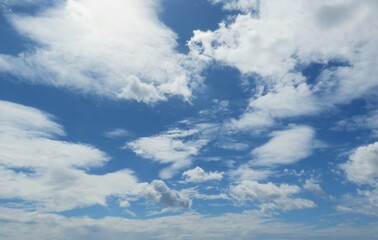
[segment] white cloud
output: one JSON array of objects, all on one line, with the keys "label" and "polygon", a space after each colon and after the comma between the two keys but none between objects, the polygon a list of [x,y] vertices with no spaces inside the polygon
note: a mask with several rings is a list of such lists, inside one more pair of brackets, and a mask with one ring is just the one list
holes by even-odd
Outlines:
[{"label": "white cloud", "polygon": [[231,187],[230,192],[231,196],[240,201],[247,202],[251,201],[261,203],[259,207],[264,212],[275,209],[288,211],[289,210],[308,208],[312,208],[316,206],[316,204],[310,200],[298,198],[291,198],[290,196],[298,193],[302,190],[298,186],[285,184],[277,185],[270,182],[268,183],[260,183],[256,181],[245,180],[240,183]]},{"label": "white cloud", "polygon": [[377,183],[378,175],[378,142],[376,142],[371,144],[357,148],[349,157],[349,161],[341,165],[342,168],[346,173],[347,178],[351,181],[361,184],[373,184]]},{"label": "white cloud", "polygon": [[375,189],[369,190],[362,190],[358,189],[356,194],[353,195],[351,194],[344,195],[342,199],[342,203],[338,206],[337,207],[338,211],[348,213],[357,213],[365,215],[376,216],[378,216],[378,190],[376,187]]},{"label": "white cloud", "polygon": [[169,208],[190,208],[192,203],[191,199],[183,193],[175,190],[171,190],[163,181],[159,180],[155,180],[150,183],[152,184],[142,183],[136,188],[135,193],[136,194],[160,203]]},{"label": "white cloud", "polygon": [[318,196],[323,198],[327,198],[328,196],[322,188],[318,182],[313,179],[307,179],[304,184],[303,189],[313,193]]},{"label": "white cloud", "polygon": [[270,176],[275,173],[271,170],[267,169],[255,169],[247,164],[244,164],[235,169],[230,170],[227,174],[229,175],[234,182],[240,182],[245,180],[249,180],[258,181],[267,179]]},{"label": "white cloud", "polygon": [[145,158],[165,164],[171,164],[168,168],[163,169],[160,173],[160,177],[165,179],[173,177],[179,169],[190,166],[191,164],[192,157],[198,155],[200,151],[209,141],[203,134],[214,126],[206,124],[199,124],[188,130],[175,129],[153,136],[140,138],[128,143],[127,146],[137,154]]},{"label": "white cloud", "polygon": [[271,134],[272,138],[265,144],[253,150],[252,153],[255,158],[251,163],[255,165],[267,166],[271,166],[285,164],[290,164],[294,163],[311,155],[312,151],[315,146],[315,135],[314,131],[311,127],[305,126],[294,126],[286,130],[280,131],[276,131]]},{"label": "white cloud", "polygon": [[109,160],[108,155],[95,147],[88,145],[62,141],[54,138],[65,134],[62,126],[53,121],[51,116],[37,109],[9,102],[0,101],[0,174],[2,178],[0,185],[0,199],[19,199],[31,203],[33,207],[45,211],[61,211],[98,204],[106,206],[108,197],[128,194],[137,185],[137,180],[131,171],[124,170],[103,175],[91,175],[86,173],[86,169],[101,166]]},{"label": "white cloud", "polygon": [[[250,104],[241,117],[230,122],[229,128],[239,130],[271,127],[277,119],[316,114],[323,110],[338,104],[349,103],[352,99],[369,96],[378,87],[377,74],[377,61],[378,48],[376,44],[378,38],[378,34],[370,29],[376,29],[378,21],[374,9],[378,6],[376,1],[342,0],[309,2],[304,0],[289,0],[284,3],[278,0],[255,1],[243,0],[212,0],[213,3],[222,3],[225,9],[243,11],[220,24],[219,28],[214,31],[194,31],[194,35],[189,42],[191,53],[209,61],[214,59],[219,63],[237,68],[244,75],[255,74],[259,76],[253,81],[261,91],[250,99]],[[309,81],[301,74],[301,69],[315,63],[327,64],[335,60],[347,63],[341,66],[324,67],[318,79]]]},{"label": "white cloud", "polygon": [[[8,14],[7,18],[18,33],[33,41],[36,45],[16,56],[6,55],[0,55],[0,70],[27,81],[74,89],[87,93],[103,95],[110,97],[140,101],[148,103],[163,100],[172,95],[177,95],[189,100],[191,96],[190,86],[194,81],[195,70],[184,70],[184,65],[192,65],[187,57],[175,51],[176,44],[176,35],[158,19],[159,1],[146,0],[116,1],[88,0],[69,0],[51,7],[34,15],[16,14]],[[46,29],[55,29],[47,32]]]},{"label": "white cloud", "polygon": [[196,182],[215,181],[221,181],[223,177],[224,173],[222,172],[205,172],[202,168],[198,167],[195,168],[190,170],[185,171],[182,175],[182,179],[183,178],[185,182]]},{"label": "white cloud", "polygon": [[257,200],[267,200],[281,198],[300,192],[300,188],[297,186],[285,184],[282,184],[278,186],[270,182],[268,183],[260,183],[256,181],[250,181],[246,180],[231,188],[231,193],[239,199],[244,200],[248,200],[252,199]]}]

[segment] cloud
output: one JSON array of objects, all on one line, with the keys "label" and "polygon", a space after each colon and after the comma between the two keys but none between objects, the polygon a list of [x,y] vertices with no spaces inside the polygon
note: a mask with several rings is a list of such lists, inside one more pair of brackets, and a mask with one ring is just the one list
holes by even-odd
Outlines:
[{"label": "cloud", "polygon": [[231,170],[227,173],[234,182],[240,182],[245,180],[249,180],[258,181],[267,179],[270,176],[275,173],[271,170],[267,169],[256,169],[252,167],[247,164],[242,164],[244,165],[241,165],[237,168]]},{"label": "cloud", "polygon": [[336,130],[340,130],[355,131],[363,129],[367,129],[371,131],[372,135],[372,137],[378,137],[378,110],[373,110],[364,115],[362,115],[354,116],[348,119],[344,119],[340,121],[338,121],[336,125],[333,129]]},{"label": "cloud", "polygon": [[347,224],[318,228],[313,227],[302,223],[298,224],[291,223],[269,217],[261,216],[261,213],[251,212],[235,213],[218,216],[204,216],[199,214],[191,213],[175,216],[168,216],[142,220],[138,220],[116,217],[111,217],[96,219],[85,217],[65,217],[54,214],[48,214],[5,208],[0,208],[0,231],[4,240],[27,240],[38,239],[42,240],[57,239],[70,239],[74,240],[85,239],[101,240],[107,238],[114,240],[128,239],[132,240],[137,239],[219,239],[223,240],[235,238],[242,240],[257,239],[261,240],[274,239],[293,240],[312,239],[333,239],[337,240],[348,239],[352,240],[363,239],[368,239],[377,234],[378,227],[376,223],[360,225]]},{"label": "cloud", "polygon": [[264,212],[275,209],[282,210],[290,210],[308,208],[312,208],[316,206],[316,204],[310,200],[298,198],[291,198],[290,196],[298,193],[302,190],[298,186],[285,184],[277,185],[270,182],[266,183],[260,183],[256,181],[245,180],[240,183],[231,187],[230,190],[230,194],[236,199],[243,202],[247,202],[251,201],[254,202],[263,203],[258,207]]},{"label": "cloud", "polygon": [[198,167],[195,168],[190,170],[185,171],[182,175],[182,179],[183,178],[185,182],[194,182],[196,183],[208,181],[221,181],[223,177],[224,173],[222,172],[205,172],[202,168]]},{"label": "cloud", "polygon": [[367,190],[362,190],[358,189],[356,194],[348,194],[344,195],[341,199],[341,204],[337,206],[337,210],[340,212],[347,213],[356,213],[371,216],[378,216],[378,188],[373,188],[375,189]]},{"label": "cloud", "polygon": [[190,208],[192,203],[191,199],[188,198],[184,193],[174,190],[169,189],[163,181],[159,180],[154,180],[149,184],[145,183],[141,184],[136,188],[135,192],[136,194],[160,203],[169,208]]},{"label": "cloud", "polygon": [[255,165],[266,166],[272,166],[279,165],[290,164],[294,163],[311,155],[312,151],[315,146],[315,135],[314,131],[311,127],[305,126],[293,126],[286,130],[276,131],[271,134],[272,138],[265,144],[253,150],[252,153],[255,159],[251,163]]},{"label": "cloud", "polygon": [[131,135],[131,132],[125,129],[115,129],[107,131],[104,133],[105,137],[110,138],[117,138],[126,137]]},{"label": "cloud", "polygon": [[150,137],[143,137],[127,143],[127,147],[134,151],[138,155],[151,160],[156,161],[162,164],[170,164],[170,166],[160,171],[160,177],[165,179],[173,177],[179,169],[190,166],[192,157],[198,155],[200,151],[209,141],[203,134],[211,129],[213,125],[205,124],[199,124],[188,130],[175,129]]},{"label": "cloud", "polygon": [[307,179],[304,184],[303,189],[313,193],[318,196],[323,198],[327,198],[328,196],[322,188],[318,182],[313,179]]},{"label": "cloud", "polygon": [[[82,92],[115,98],[134,100],[149,103],[164,100],[169,96],[176,95],[187,99],[191,97],[191,85],[196,77],[195,70],[186,70],[185,65],[191,66],[189,58],[176,52],[176,35],[158,19],[159,1],[146,0],[136,1],[126,1],[116,0],[111,2],[99,0],[92,1],[86,0],[70,0],[57,4],[32,15],[14,13],[8,14],[7,18],[17,32],[35,43],[32,47],[15,56],[0,54],[0,71],[29,82],[43,84],[72,89]],[[46,29],[55,29],[47,32]]]},{"label": "cloud", "polygon": [[53,116],[31,107],[4,101],[0,101],[0,174],[2,178],[0,185],[0,199],[19,199],[32,205],[34,209],[39,209],[43,211],[61,211],[98,204],[106,206],[108,197],[128,194],[137,185],[137,180],[131,170],[123,170],[102,175],[91,175],[85,171],[91,168],[103,166],[109,159],[109,155],[90,145],[62,141],[55,138],[65,134],[62,126],[52,120]]},{"label": "cloud", "polygon": [[257,0],[209,0],[214,4],[222,4],[224,9],[227,10],[238,10],[242,11],[247,12],[251,9],[255,9],[258,7],[259,1]]},{"label": "cloud", "polygon": [[359,147],[349,156],[349,160],[345,163],[341,164],[341,168],[345,171],[347,178],[351,181],[360,184],[371,184],[373,185],[377,183],[378,175],[378,142],[377,142],[364,146]]},{"label": "cloud", "polygon": [[[378,86],[376,65],[378,60],[374,58],[378,53],[378,48],[375,43],[378,39],[378,34],[370,29],[377,29],[377,16],[373,10],[377,7],[377,1],[318,1],[314,2],[290,0],[284,3],[277,0],[256,1],[242,0],[212,0],[213,3],[222,4],[226,10],[238,10],[242,12],[228,12],[232,15],[219,25],[219,28],[213,31],[194,31],[194,35],[188,44],[191,54],[207,60],[210,65],[214,60],[218,63],[236,68],[243,74],[253,80],[256,90],[249,100],[249,105],[240,117],[230,121],[229,128],[235,130],[245,130],[269,128],[282,118],[290,118],[317,114],[338,104],[346,104],[357,98],[364,98],[375,92]],[[314,64],[320,64],[324,66],[317,77],[314,72],[315,79],[311,79],[304,74],[306,69],[310,69]]]}]

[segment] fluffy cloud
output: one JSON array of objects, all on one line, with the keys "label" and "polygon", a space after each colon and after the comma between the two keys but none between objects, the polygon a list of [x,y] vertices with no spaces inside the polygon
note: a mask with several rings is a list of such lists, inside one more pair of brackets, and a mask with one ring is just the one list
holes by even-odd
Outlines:
[{"label": "fluffy cloud", "polygon": [[265,144],[253,150],[252,153],[255,158],[252,163],[255,165],[267,166],[271,166],[285,164],[289,164],[294,163],[300,160],[309,156],[315,146],[314,131],[311,127],[305,126],[294,126],[286,130],[280,131],[276,131],[271,134],[272,138]]},{"label": "fluffy cloud", "polygon": [[[369,0],[365,1],[352,0],[318,1],[314,2],[291,0],[284,3],[277,0],[256,1],[250,0],[212,0],[213,3],[221,3],[227,10],[242,10],[241,14],[235,15],[223,22],[216,31],[195,31],[193,36],[189,43],[191,53],[209,61],[215,60],[219,63],[235,67],[242,73],[246,75],[254,74],[258,76],[254,81],[258,91],[250,100],[250,104],[241,117],[231,122],[230,127],[234,129],[251,129],[268,127],[273,125],[277,119],[315,114],[335,104],[346,103],[356,98],[365,97],[371,93],[378,87],[377,74],[377,58],[378,48],[375,43],[378,39],[378,34],[370,29],[377,29],[377,17],[373,9],[377,9],[377,2]],[[302,70],[314,63],[324,64],[324,68],[315,80],[308,79],[302,74]],[[332,64],[336,59],[340,64]]]},{"label": "fluffy cloud", "polygon": [[276,209],[283,210],[290,210],[308,208],[312,208],[316,206],[314,202],[306,199],[296,198],[292,198],[289,196],[299,193],[301,189],[298,186],[285,184],[277,185],[270,182],[268,183],[260,183],[256,181],[245,180],[241,182],[241,183],[231,187],[230,192],[232,196],[238,200],[245,202],[251,201],[256,202],[263,203],[259,206],[263,212]]},{"label": "fluffy cloud", "polygon": [[128,143],[127,146],[137,154],[145,158],[165,164],[170,164],[170,167],[164,169],[160,172],[160,176],[165,179],[173,177],[179,169],[190,166],[192,157],[200,153],[201,148],[207,144],[209,140],[205,137],[201,135],[213,127],[207,124],[203,125],[200,124],[189,130],[174,129],[154,136],[140,138]]},{"label": "fluffy cloud", "polygon": [[33,207],[46,211],[61,211],[98,204],[106,206],[108,197],[129,194],[138,182],[130,170],[124,170],[103,175],[89,175],[84,169],[101,166],[109,160],[107,154],[89,145],[67,142],[54,138],[65,134],[62,126],[53,121],[52,116],[37,109],[0,100],[0,174],[2,178],[0,185],[0,199],[12,199],[16,198],[31,203]]},{"label": "fluffy cloud", "polygon": [[7,18],[17,32],[36,43],[32,48],[15,56],[7,55],[0,55],[0,70],[27,81],[74,89],[87,93],[103,95],[116,98],[129,99],[146,102],[153,102],[166,99],[169,95],[179,95],[186,99],[190,98],[191,94],[190,86],[194,71],[188,71],[183,68],[188,60],[186,56],[179,54],[174,50],[176,46],[176,35],[162,23],[158,19],[157,12],[159,8],[159,2],[150,0],[110,1],[69,0],[61,2],[34,15],[16,14],[12,13],[8,14]]},{"label": "fluffy cloud", "polygon": [[373,184],[373,185],[377,182],[378,176],[378,142],[376,142],[371,144],[357,148],[349,157],[349,161],[341,165],[346,173],[348,179],[356,183],[363,184]]},{"label": "fluffy cloud", "polygon": [[182,175],[182,178],[183,176],[185,182],[201,182],[210,181],[215,180],[213,181],[218,181],[222,180],[224,173],[222,172],[205,172],[202,168],[198,167],[195,168],[190,170],[185,171]]},{"label": "fluffy cloud", "polygon": [[149,184],[145,183],[141,184],[136,188],[135,193],[140,196],[142,196],[157,202],[161,203],[165,206],[169,208],[190,208],[192,203],[190,199],[184,193],[174,190],[169,189],[167,185],[163,181],[159,180],[154,180]]}]

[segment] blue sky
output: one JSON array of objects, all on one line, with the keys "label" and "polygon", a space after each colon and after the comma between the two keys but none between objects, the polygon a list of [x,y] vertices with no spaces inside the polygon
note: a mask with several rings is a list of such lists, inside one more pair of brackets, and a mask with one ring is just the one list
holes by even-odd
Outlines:
[{"label": "blue sky", "polygon": [[0,0],[1,14],[0,23],[0,239],[115,239],[378,239],[378,112],[377,107],[378,21],[375,11],[378,6],[375,0],[289,1],[269,0],[90,0]]}]

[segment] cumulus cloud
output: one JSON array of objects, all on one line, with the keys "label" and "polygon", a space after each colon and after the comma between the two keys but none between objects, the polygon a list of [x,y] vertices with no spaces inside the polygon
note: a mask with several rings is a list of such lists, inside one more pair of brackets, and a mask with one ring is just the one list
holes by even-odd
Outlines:
[{"label": "cumulus cloud", "polygon": [[159,180],[154,180],[149,184],[145,183],[138,185],[135,191],[136,194],[160,203],[169,208],[190,208],[192,203],[191,199],[183,193],[175,190],[171,190],[163,181]]},{"label": "cumulus cloud", "polygon": [[92,175],[87,173],[86,169],[102,166],[109,160],[109,156],[100,150],[89,145],[63,141],[55,138],[65,134],[62,126],[52,120],[53,116],[31,107],[4,101],[0,101],[0,174],[2,178],[0,185],[0,199],[12,199],[16,198],[31,203],[33,207],[46,211],[61,211],[98,204],[106,206],[108,197],[127,194],[136,186],[137,180],[129,169],[102,175]]},{"label": "cumulus cloud", "polygon": [[201,168],[200,167],[196,167],[196,168],[189,170],[185,171],[182,175],[183,178],[185,182],[196,182],[215,181],[221,181],[223,177],[224,173],[222,172],[207,172]]},{"label": "cumulus cloud", "polygon": [[[232,16],[220,24],[218,29],[211,31],[194,31],[194,35],[188,44],[192,54],[208,60],[210,64],[214,60],[221,64],[228,65],[236,68],[245,75],[258,75],[254,79],[254,83],[259,91],[250,99],[250,103],[244,114],[230,122],[229,128],[240,130],[271,127],[278,119],[317,114],[321,111],[337,104],[349,103],[352,99],[369,96],[378,86],[376,66],[378,49],[375,43],[378,38],[378,34],[370,29],[377,29],[377,17],[373,9],[377,7],[377,1],[340,0],[311,2],[291,0],[284,3],[277,0],[258,1],[248,0],[212,0],[213,3],[223,4],[224,8],[230,10],[241,10],[242,12]],[[325,66],[316,79],[311,81],[301,71],[314,63],[321,64]],[[337,60],[340,64],[331,64]]]},{"label": "cumulus cloud", "polygon": [[86,93],[97,94],[114,98],[129,99],[148,103],[163,100],[172,95],[177,95],[189,100],[191,96],[191,86],[195,70],[185,70],[184,65],[189,64],[187,57],[175,51],[176,43],[176,35],[158,19],[159,1],[145,0],[117,1],[110,1],[69,0],[56,4],[33,15],[13,13],[8,14],[7,18],[17,32],[35,43],[33,47],[15,56],[0,54],[0,71],[33,83],[38,83],[78,90]]},{"label": "cumulus cloud", "polygon": [[255,165],[266,166],[270,166],[288,164],[294,163],[311,155],[312,151],[315,146],[315,135],[314,131],[311,127],[305,126],[294,126],[288,129],[280,131],[276,131],[271,134],[272,138],[268,142],[252,151],[252,155],[256,158],[251,162]]},{"label": "cumulus cloud", "polygon": [[192,157],[198,155],[200,151],[210,140],[202,134],[212,128],[212,125],[206,124],[199,124],[188,130],[176,129],[170,130],[154,136],[148,137],[143,137],[127,143],[127,146],[137,154],[145,158],[165,164],[171,164],[168,168],[163,169],[160,173],[160,176],[165,179],[173,177],[179,169],[190,166]]},{"label": "cumulus cloud", "polygon": [[349,161],[341,165],[341,167],[345,172],[348,179],[353,182],[361,184],[373,184],[373,185],[377,182],[378,176],[378,142],[377,142],[364,146],[358,147],[349,157]]}]

